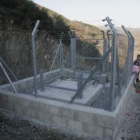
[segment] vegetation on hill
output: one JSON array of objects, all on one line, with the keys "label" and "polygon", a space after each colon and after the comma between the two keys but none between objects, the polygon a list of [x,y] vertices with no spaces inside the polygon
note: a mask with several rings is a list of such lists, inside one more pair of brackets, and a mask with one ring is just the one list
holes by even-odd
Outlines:
[{"label": "vegetation on hill", "polygon": [[[94,51],[97,57],[98,56],[100,55],[99,51],[100,50],[96,48],[97,42],[95,40],[87,41],[87,43],[85,39],[93,39],[100,38],[99,31],[99,29],[94,26],[93,26],[76,21],[71,21],[61,15],[60,15],[55,12],[41,6],[37,4],[30,0],[1,0],[0,3],[0,29],[8,29],[9,27],[14,28],[20,30],[32,30],[35,24],[35,23],[38,19],[41,21],[39,26],[39,30],[47,31],[50,35],[56,39],[59,39],[61,34],[63,33],[64,34],[63,38],[63,42],[69,44],[70,44],[70,37],[74,36],[80,40],[81,44],[86,44],[86,46],[90,46],[89,52],[86,53],[90,54]],[[78,49],[82,49],[83,45],[82,47]]]},{"label": "vegetation on hill", "polygon": [[[60,15],[55,15],[55,16],[53,19],[48,13],[48,9],[42,7],[42,8],[33,2],[29,0],[1,0],[0,3],[0,13],[1,25],[3,28],[7,28],[7,26],[10,23],[17,28],[17,26],[21,29],[32,29],[34,26],[36,21],[38,20],[42,21],[40,24],[40,29],[44,29],[50,34],[54,36],[56,37],[54,38],[59,38],[61,33],[66,33],[70,31],[70,28],[68,24],[65,24],[65,20],[64,22],[63,19]],[[55,17],[55,21],[54,19]]]}]

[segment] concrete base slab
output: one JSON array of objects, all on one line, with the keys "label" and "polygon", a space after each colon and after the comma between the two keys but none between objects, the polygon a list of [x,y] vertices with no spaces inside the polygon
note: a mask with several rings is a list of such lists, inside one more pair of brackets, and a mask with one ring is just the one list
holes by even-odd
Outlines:
[{"label": "concrete base slab", "polygon": [[[69,102],[76,93],[77,87],[77,82],[72,80],[72,79],[68,78],[70,79],[66,79],[64,80],[58,79],[55,81],[49,84],[49,85],[53,87],[45,87],[44,91],[38,90],[38,95],[44,96],[49,98],[54,98],[58,100],[63,100],[67,102]],[[83,92],[83,97],[80,99],[75,99],[74,103],[86,105],[90,105],[94,100],[95,95],[99,95],[101,92],[103,88],[103,86],[98,84],[99,85],[94,86],[91,81],[91,83],[88,84],[85,88]],[[64,88],[66,88],[71,89],[76,91],[65,90]],[[53,86],[58,87],[58,88],[54,88]],[[62,89],[57,89],[59,88],[63,88]]]}]

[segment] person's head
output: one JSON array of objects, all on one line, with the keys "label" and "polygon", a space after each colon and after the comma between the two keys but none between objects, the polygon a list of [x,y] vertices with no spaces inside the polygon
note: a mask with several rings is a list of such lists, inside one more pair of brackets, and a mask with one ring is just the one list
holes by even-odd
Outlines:
[{"label": "person's head", "polygon": [[138,54],[137,57],[137,59],[140,59],[140,54]]}]

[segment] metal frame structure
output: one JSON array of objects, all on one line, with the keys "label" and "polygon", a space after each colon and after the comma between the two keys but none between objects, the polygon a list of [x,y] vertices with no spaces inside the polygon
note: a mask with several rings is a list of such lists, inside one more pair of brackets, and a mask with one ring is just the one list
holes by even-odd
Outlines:
[{"label": "metal frame structure", "polygon": [[[71,40],[69,56],[70,56],[70,70],[73,72],[74,76],[71,76],[67,77],[75,80],[76,80],[77,84],[77,89],[73,89],[68,87],[62,87],[51,85],[51,83],[58,79],[64,80],[67,78],[65,75],[64,54],[63,34],[61,34],[60,41],[53,60],[50,70],[51,72],[57,57],[59,53],[60,55],[60,59],[59,57],[60,63],[60,76],[47,82],[44,81],[43,72],[43,70],[40,70],[40,86],[41,91],[44,91],[45,87],[49,87],[54,88],[71,91],[75,92],[75,94],[68,103],[73,103],[76,98],[82,99],[84,90],[88,84],[89,83],[93,80],[95,80],[94,77],[98,70],[98,68],[102,68],[101,74],[106,74],[106,75],[110,74],[110,78],[109,82],[110,86],[111,106],[111,111],[113,111],[115,107],[115,100],[116,96],[121,98],[122,92],[121,93],[123,86],[127,86],[132,74],[131,70],[132,70],[133,63],[134,43],[134,39],[131,33],[123,26],[122,27],[122,28],[125,32],[128,38],[128,43],[127,58],[125,63],[123,80],[124,84],[122,86],[122,79],[120,79],[119,63],[118,56],[117,39],[118,35],[117,31],[114,26],[111,19],[107,16],[103,21],[107,21],[109,28],[111,29],[106,32],[102,31],[103,35],[103,39],[92,39],[95,40],[102,40],[103,42],[103,56],[100,58],[91,57],[85,56],[87,57],[81,56],[76,56],[77,39],[73,37]],[[37,30],[40,23],[39,19],[37,21],[31,35],[32,51],[33,70],[34,72],[34,96],[36,97],[40,97],[47,98],[40,95],[38,95],[37,86],[38,88],[37,81],[37,69],[36,58],[35,39],[36,35],[38,30]],[[93,60],[97,59],[101,61],[97,64],[99,65],[93,66],[93,67],[89,73],[88,72],[89,75],[85,78],[82,74],[76,75],[77,70],[76,67],[76,61],[77,57],[79,59],[87,58],[85,59]],[[17,92],[13,84],[4,67],[4,65],[16,80],[17,80],[16,76],[14,75],[7,65],[2,59],[0,56],[0,66],[12,87],[15,93],[17,93]],[[115,92],[117,86],[118,91],[117,96]],[[110,32],[112,33],[110,38]],[[111,59],[109,60],[110,55]]]},{"label": "metal frame structure", "polygon": [[[82,98],[82,94],[84,89],[89,82],[94,79],[93,78],[94,74],[98,71],[98,67],[102,67],[102,74],[105,74],[110,73],[110,94],[112,103],[111,107],[111,111],[113,111],[115,107],[115,102],[116,94],[115,96],[116,85],[118,89],[118,93],[117,96],[120,97],[122,93],[121,92],[122,88],[120,76],[119,67],[118,55],[117,42],[117,38],[118,34],[117,31],[114,26],[111,19],[108,17],[102,21],[107,21],[108,25],[111,29],[107,31],[107,39],[104,31],[102,31],[103,35],[103,39],[99,39],[99,40],[103,40],[103,56],[102,58],[98,58],[84,57],[83,56],[77,57],[76,54],[76,38],[71,38],[70,53],[70,68],[72,72],[73,70],[74,76],[73,78],[76,78],[77,84],[77,89],[78,90],[69,88],[50,85],[50,82],[51,82],[57,79],[57,78],[44,84],[43,77],[43,72],[40,73],[41,89],[42,90],[44,89],[44,85],[48,87],[72,91],[76,92],[74,96],[72,98],[70,102],[71,103],[77,98]],[[82,59],[83,58],[93,60],[97,59],[100,60],[98,66],[94,66],[89,74],[88,78],[83,79],[83,75],[76,76],[76,58]],[[123,29],[127,35],[129,40],[128,44],[127,59],[125,65],[125,69],[128,70],[127,77],[124,82],[126,87],[131,76],[131,71],[133,63],[134,40],[134,39],[130,32],[123,26],[122,27]],[[63,39],[63,35],[61,35],[59,44],[51,67],[50,70],[51,71],[55,62],[57,56],[60,51],[60,77],[57,77],[61,79],[61,78],[65,80],[65,76],[64,71],[65,69],[64,64],[63,49],[63,45],[62,41]],[[34,29],[32,33],[32,48],[33,56],[34,76],[34,80],[35,96],[37,97],[36,69],[36,65],[35,42],[35,36],[39,22],[38,20],[37,22]],[[109,56],[111,53],[111,62],[109,62]],[[112,32],[111,37],[110,36],[109,32]],[[111,69],[110,67],[111,64]]]}]

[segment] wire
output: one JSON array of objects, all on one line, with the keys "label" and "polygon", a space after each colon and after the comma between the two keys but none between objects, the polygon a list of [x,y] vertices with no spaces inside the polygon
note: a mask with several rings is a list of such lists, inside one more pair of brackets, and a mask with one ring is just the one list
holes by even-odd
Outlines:
[{"label": "wire", "polygon": [[117,24],[121,26],[124,25],[114,20],[111,21],[113,21]]},{"label": "wire", "polygon": [[76,20],[76,21],[81,22],[98,22],[103,20],[101,19],[97,19],[99,20],[96,20],[84,21],[83,20],[81,21]]}]

